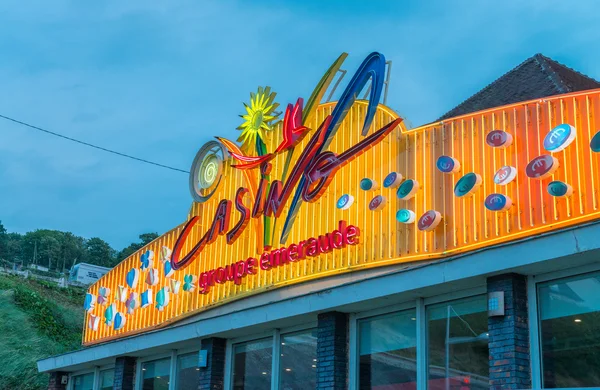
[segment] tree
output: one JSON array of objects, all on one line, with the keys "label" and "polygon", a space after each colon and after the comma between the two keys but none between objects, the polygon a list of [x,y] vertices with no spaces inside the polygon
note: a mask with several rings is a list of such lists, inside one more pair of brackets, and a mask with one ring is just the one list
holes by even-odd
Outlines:
[{"label": "tree", "polygon": [[88,263],[106,267],[111,267],[115,265],[115,251],[108,243],[101,239],[97,237],[93,237],[85,242],[85,248],[87,252],[85,260]]},{"label": "tree", "polygon": [[0,259],[9,260],[7,250],[7,242],[8,238],[6,233],[8,233],[0,220]]},{"label": "tree", "polygon": [[38,252],[40,256],[42,262],[50,269],[59,269],[58,264],[62,258],[61,253],[61,239],[60,235],[50,234],[46,234],[42,236],[40,241],[38,245]]},{"label": "tree", "polygon": [[152,232],[150,233],[144,233],[139,235],[140,242],[132,243],[120,251],[117,256],[118,261],[121,261],[128,257],[152,241],[159,237],[158,233]]},{"label": "tree", "polygon": [[82,261],[86,256],[85,240],[82,237],[76,236],[70,232],[66,232],[63,236],[62,247],[62,270],[65,271],[70,269],[76,261]]},{"label": "tree", "polygon": [[[5,260],[15,263],[20,263],[24,262],[23,247],[23,236],[18,233],[7,233],[6,236],[6,246],[5,253],[6,255]],[[1,258],[4,255],[0,255]]]},{"label": "tree", "polygon": [[26,233],[23,237],[21,248],[23,260],[24,264],[28,264],[33,263],[55,269],[60,269],[62,265],[63,254],[61,250],[61,246],[64,238],[64,233],[56,230],[39,229],[35,231]]},{"label": "tree", "polygon": [[[87,240],[70,232],[64,232],[55,230],[39,229],[22,235],[18,233],[8,233],[0,221],[0,258],[13,263],[21,263],[26,266],[33,263],[51,268],[61,272],[70,269],[75,262],[86,262],[108,267],[114,266],[117,262],[115,250],[106,242],[97,237]],[[147,233],[140,236],[143,242],[149,242],[158,235],[151,233]]]}]

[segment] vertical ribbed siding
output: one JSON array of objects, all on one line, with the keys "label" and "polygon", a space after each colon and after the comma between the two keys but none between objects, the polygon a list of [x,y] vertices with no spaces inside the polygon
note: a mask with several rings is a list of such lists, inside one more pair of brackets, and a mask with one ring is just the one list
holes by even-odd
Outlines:
[{"label": "vertical ribbed siding", "polygon": [[[162,313],[153,306],[138,310],[128,320],[123,330],[117,332],[102,323],[96,333],[88,329],[86,320],[83,342],[88,344],[157,327],[210,306],[275,287],[362,268],[435,258],[499,243],[598,218],[599,157],[589,149],[590,139],[598,131],[596,119],[600,113],[600,99],[598,90],[512,105],[484,111],[407,131],[401,125],[384,140],[340,170],[323,196],[316,202],[302,204],[286,245],[335,230],[342,219],[361,228],[361,245],[353,246],[245,277],[240,285],[229,283],[215,285],[208,294],[181,292],[172,296],[169,304]],[[224,237],[219,237],[215,243],[206,247],[197,260],[173,276],[182,283],[185,274],[198,275],[202,272],[260,255],[255,232],[261,220],[252,220],[234,245],[226,245]],[[548,131],[560,123],[569,123],[577,128],[577,140],[563,151],[555,154],[561,167],[549,178],[542,181],[527,179],[524,169],[532,158],[545,154],[543,140]],[[204,204],[192,204],[190,215],[200,216],[200,222],[193,230],[183,251],[188,252],[210,226],[220,199],[234,199],[237,187],[249,186],[243,173],[230,167],[227,161],[223,181],[214,196]],[[110,287],[113,298],[118,285],[125,285],[125,275],[131,268],[139,267],[141,254],[149,248],[156,253],[155,267],[159,267],[160,283],[152,288],[153,294],[168,283],[157,257],[162,246],[172,247],[183,226],[181,225],[145,247],[118,265],[89,289],[96,295],[100,286]],[[360,132],[367,103],[360,101],[353,106],[331,143],[329,150],[340,153],[362,140]],[[443,222],[432,232],[419,232],[415,224],[406,225],[396,222],[395,213],[402,208],[413,210],[418,217],[431,208],[443,213]],[[382,185],[385,175],[395,170],[408,179],[416,179],[422,188],[409,201],[397,199],[394,189],[385,189]],[[474,195],[462,198],[455,197],[453,190],[458,179],[470,171],[482,175],[483,184]],[[514,205],[506,212],[493,213],[484,208],[484,200],[491,192],[510,196]],[[486,134],[495,129],[501,129],[513,135],[513,144],[505,149],[493,149],[485,143]],[[447,176],[436,169],[436,159],[442,155],[449,155],[461,161],[461,171]],[[547,193],[546,186],[552,180],[561,180],[573,186],[574,192],[570,198],[554,198]],[[505,164],[517,167],[517,179],[505,186],[494,185],[493,176]],[[380,105],[370,132],[386,125],[397,116],[390,110]],[[306,125],[315,130],[332,111],[334,103],[319,106],[313,121]],[[388,204],[381,212],[369,212],[368,203],[377,194],[387,196]],[[355,196],[355,203],[348,211],[335,208],[336,200],[345,193]],[[382,188],[372,192],[360,191],[358,182],[366,177],[376,180]],[[274,160],[271,180],[280,178],[286,156],[284,152]],[[273,245],[278,248],[285,215],[289,209],[289,202],[276,224]],[[278,128],[267,143],[269,150],[274,150],[280,141]],[[147,288],[143,272],[136,291],[140,294]],[[294,162],[308,141],[309,136],[294,151]],[[102,317],[105,307],[99,305],[92,313]],[[124,304],[117,302],[118,311],[125,312]],[[238,213],[233,211],[232,224],[237,221]],[[248,195],[245,202],[250,208],[252,203]]]}]

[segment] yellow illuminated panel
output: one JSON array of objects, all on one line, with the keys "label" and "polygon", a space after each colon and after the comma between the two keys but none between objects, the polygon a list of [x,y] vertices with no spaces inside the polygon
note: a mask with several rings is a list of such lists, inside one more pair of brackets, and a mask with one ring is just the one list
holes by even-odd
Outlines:
[{"label": "yellow illuminated panel", "polygon": [[[171,293],[169,302],[161,312],[156,307],[156,303],[134,310],[120,330],[104,324],[105,305],[98,304],[88,313],[84,327],[83,344],[88,345],[161,327],[206,309],[270,289],[340,273],[372,267],[434,259],[535,235],[598,218],[599,156],[590,149],[590,141],[599,128],[596,119],[600,114],[600,89],[496,108],[435,123],[408,131],[401,124],[380,142],[340,170],[322,197],[314,203],[303,203],[285,245],[278,245],[284,218],[277,219],[273,224],[274,248],[285,246],[334,231],[341,220],[360,228],[360,243],[268,270],[257,268],[256,275],[246,275],[238,286],[233,283],[215,284],[207,294],[183,291],[184,275],[199,275],[203,272],[261,255],[256,221],[252,220],[237,241],[229,246],[222,235],[203,250],[198,258],[169,278],[165,277],[158,255],[164,245],[172,249],[185,223],[162,236],[122,262],[88,289],[96,297],[101,287],[111,288],[110,300],[120,313],[127,313],[125,305],[114,297],[120,286],[126,286],[126,274],[133,268],[140,269],[140,255],[149,249],[155,252],[154,267],[158,269],[158,283],[150,287],[146,282],[147,271],[141,271],[135,292],[139,294],[151,288],[153,296],[173,279],[181,281],[182,287],[177,294]],[[234,200],[238,187],[249,187],[248,177],[242,170],[232,168],[232,159],[225,161],[222,181],[213,195],[205,203],[193,203],[188,218],[199,216],[200,220],[188,238],[182,253],[189,252],[211,225],[218,203],[224,199]],[[529,162],[538,156],[551,153],[544,150],[543,141],[550,130],[563,122],[575,126],[576,139],[562,151],[551,154],[559,161],[559,168],[548,178],[541,180],[527,178],[525,171]],[[359,100],[350,110],[328,149],[338,154],[362,141],[361,129],[367,104]],[[395,188],[385,188],[381,185],[388,174],[394,171],[419,182],[420,188],[411,200],[398,199]],[[295,150],[292,161],[298,158],[312,133],[332,111],[334,103],[319,105],[314,116],[306,124],[312,131]],[[470,171],[481,176],[481,185],[472,195],[457,197],[454,192],[455,183]],[[492,193],[504,194],[513,201],[508,211],[493,212],[484,207],[485,198]],[[503,150],[486,145],[486,135],[494,130],[503,130],[513,136],[512,144]],[[428,210],[437,210],[442,216],[442,222],[430,232],[417,229],[418,219]],[[388,108],[380,105],[368,134],[385,126],[398,116]],[[443,173],[436,168],[436,160],[443,155],[453,157],[462,165],[457,173]],[[494,175],[502,166],[514,166],[517,171],[516,179],[506,185],[494,184]],[[570,185],[574,192],[569,197],[552,197],[546,188],[550,181],[560,181]],[[396,221],[396,211],[406,208],[415,212],[417,221],[407,224]],[[369,211],[369,203],[377,194],[387,197],[387,205],[381,211]],[[280,178],[286,156],[282,153],[273,160],[272,177]],[[356,199],[348,210],[337,209],[336,202],[345,193]],[[382,186],[374,191],[364,191],[359,186],[363,177],[374,180]],[[265,142],[268,150],[274,150],[280,141],[277,127]],[[96,331],[88,327],[89,315],[100,316],[100,323]],[[246,206],[252,208],[251,199],[246,199]],[[232,225],[239,215],[232,213]]]}]

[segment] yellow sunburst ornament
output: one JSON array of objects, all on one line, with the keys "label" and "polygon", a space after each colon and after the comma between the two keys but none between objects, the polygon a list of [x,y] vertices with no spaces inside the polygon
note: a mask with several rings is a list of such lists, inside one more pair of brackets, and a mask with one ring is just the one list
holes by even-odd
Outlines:
[{"label": "yellow sunburst ornament", "polygon": [[275,124],[277,123],[279,114],[274,112],[280,104],[274,102],[277,93],[271,91],[270,87],[259,87],[257,93],[250,93],[250,105],[244,104],[247,113],[239,116],[244,119],[244,123],[237,128],[242,132],[237,140],[242,143],[241,149],[247,153],[254,149],[256,155],[263,155],[267,153],[265,142],[267,138],[267,132],[272,131]]}]

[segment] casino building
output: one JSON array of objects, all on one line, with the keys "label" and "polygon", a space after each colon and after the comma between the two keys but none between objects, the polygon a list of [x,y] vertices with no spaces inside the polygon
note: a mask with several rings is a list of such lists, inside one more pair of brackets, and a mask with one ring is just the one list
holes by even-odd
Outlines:
[{"label": "casino building", "polygon": [[[38,361],[39,371],[50,373],[49,389],[221,389],[234,390],[369,389],[382,390],[437,389],[572,388],[600,386],[600,83],[538,53],[430,124],[409,130],[385,101],[389,84],[385,79],[388,64],[382,54],[372,52],[353,75],[339,82],[344,53],[331,65],[310,96],[279,108],[271,88],[259,88],[246,105],[237,143],[220,137],[199,148],[190,173],[191,208],[181,224],[129,257],[91,286],[85,298],[84,349]],[[337,102],[323,101],[338,84],[345,86]]]}]

